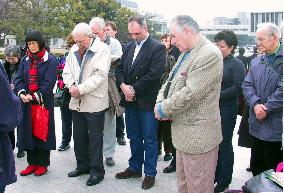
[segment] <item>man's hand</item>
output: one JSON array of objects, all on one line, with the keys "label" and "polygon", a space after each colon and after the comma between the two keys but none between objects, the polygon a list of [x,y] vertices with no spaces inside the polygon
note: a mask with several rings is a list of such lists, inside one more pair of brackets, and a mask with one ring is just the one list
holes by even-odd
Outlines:
[{"label": "man's hand", "polygon": [[256,116],[256,119],[259,121],[261,121],[265,119],[267,115],[267,111],[266,113],[267,108],[262,104],[258,104],[254,106],[254,112]]},{"label": "man's hand", "polygon": [[69,89],[69,92],[72,97],[76,98],[80,98],[80,94],[79,90],[77,86],[72,85]]},{"label": "man's hand", "polygon": [[157,108],[158,103],[157,103],[154,108],[154,110],[155,118],[160,121],[166,121],[171,119],[168,118],[161,118],[158,112],[158,106]]},{"label": "man's hand", "polygon": [[125,100],[129,102],[133,101],[135,98],[135,91],[132,86],[128,85],[127,85],[124,83],[123,82],[120,86],[121,89],[125,97]]}]

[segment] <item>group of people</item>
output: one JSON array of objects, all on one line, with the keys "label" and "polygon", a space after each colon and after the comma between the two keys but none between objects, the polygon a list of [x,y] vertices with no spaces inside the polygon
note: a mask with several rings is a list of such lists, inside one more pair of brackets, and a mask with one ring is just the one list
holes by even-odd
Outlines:
[{"label": "group of people", "polygon": [[[27,152],[28,166],[19,173],[22,177],[33,173],[37,176],[44,175],[50,163],[50,151],[55,149],[54,99],[53,91],[56,81],[59,89],[68,89],[71,99],[68,107],[61,107],[63,136],[60,151],[68,150],[73,128],[74,150],[77,164],[75,169],[68,173],[68,177],[76,177],[86,173],[90,175],[86,183],[87,187],[101,183],[105,175],[103,155],[106,159],[106,165],[115,166],[114,156],[116,141],[120,144],[125,145],[123,129],[124,125],[122,114],[125,113],[126,133],[130,143],[131,156],[128,161],[128,167],[114,176],[118,179],[140,178],[145,174],[140,188],[147,190],[154,186],[157,173],[157,161],[164,142],[165,160],[172,160],[171,164],[162,171],[166,173],[176,171],[178,192],[222,192],[228,187],[232,180],[234,157],[232,138],[237,116],[238,96],[243,92],[246,102],[249,107],[249,132],[252,137],[252,155],[251,166],[253,175],[257,175],[263,171],[273,168],[282,160],[282,138],[283,90],[282,79],[283,51],[279,28],[270,22],[257,25],[256,42],[261,54],[252,60],[247,76],[244,64],[233,56],[238,43],[237,35],[232,31],[225,30],[218,33],[214,39],[216,45],[201,35],[199,26],[194,19],[186,15],[179,15],[170,22],[170,33],[161,37],[161,42],[152,38],[148,31],[146,20],[140,16],[132,16],[128,22],[128,29],[131,41],[122,47],[115,35],[117,30],[112,22],[105,23],[101,17],[94,17],[89,23],[80,23],[75,26],[67,43],[69,51],[60,63],[52,54],[47,52],[44,38],[39,31],[34,30],[27,33],[25,41],[28,48],[26,54],[21,60],[11,87],[4,70],[0,70],[1,86],[8,91],[0,94],[1,106],[0,112],[6,110],[11,113],[4,113],[10,117],[0,120],[0,155],[5,153],[4,160],[0,159],[0,192],[4,192],[6,185],[16,181],[12,151],[7,134],[18,125],[18,148]],[[34,105],[43,105],[49,111],[48,134],[46,142],[33,136],[34,119],[32,118]],[[123,125],[121,129],[117,129],[117,125]]]}]

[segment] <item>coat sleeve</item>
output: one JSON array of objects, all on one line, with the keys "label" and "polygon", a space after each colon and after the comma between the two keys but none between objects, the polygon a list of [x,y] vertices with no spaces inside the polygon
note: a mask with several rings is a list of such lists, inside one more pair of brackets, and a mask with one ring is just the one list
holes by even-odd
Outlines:
[{"label": "coat sleeve", "polygon": [[243,64],[244,63],[238,62],[234,64],[234,68],[232,70],[233,85],[221,91],[220,96],[220,100],[225,99],[238,97],[238,95],[242,90],[242,84],[245,77],[245,68]]},{"label": "coat sleeve", "polygon": [[74,75],[72,75],[71,65],[72,65],[75,59],[74,53],[73,52],[69,52],[68,56],[66,57],[66,61],[63,71],[62,75],[64,84],[65,84],[67,88],[70,88],[72,84],[76,83],[75,82]]},{"label": "coat sleeve", "polygon": [[93,91],[101,85],[102,83],[103,82],[107,80],[109,70],[111,63],[111,53],[109,48],[107,46],[102,52],[97,62],[98,64],[100,64],[93,68],[93,72],[91,76],[86,79],[85,81],[78,85],[78,88],[81,95],[92,92]]},{"label": "coat sleeve", "polygon": [[165,116],[169,117],[173,114],[184,110],[190,108],[191,105],[196,103],[201,100],[204,96],[208,94],[212,88],[217,86],[216,85],[221,83],[222,75],[223,71],[222,70],[222,60],[221,55],[213,52],[208,53],[198,60],[197,59],[196,64],[191,64],[197,66],[191,71],[186,80],[185,86],[180,90],[175,92],[168,98],[161,102],[161,109]]},{"label": "coat sleeve", "polygon": [[160,81],[160,79],[164,71],[164,66],[166,62],[166,57],[165,46],[164,46],[161,44],[157,46],[156,47],[152,54],[151,63],[149,66],[149,69],[147,73],[145,74],[138,80],[132,85],[134,89],[136,94],[138,95],[148,91],[150,87],[154,86],[153,85],[153,82]]},{"label": "coat sleeve", "polygon": [[267,102],[264,104],[267,108],[267,112],[269,113],[275,111],[282,110],[283,108],[283,79],[281,76],[281,79],[280,79],[276,89],[268,98]]},{"label": "coat sleeve", "polygon": [[19,68],[16,76],[14,81],[15,89],[16,94],[18,95],[23,92],[25,93],[27,92],[26,89],[25,83],[24,68],[26,64],[25,62],[25,58],[22,58],[20,64],[19,63]]},{"label": "coat sleeve", "polygon": [[251,66],[250,70],[248,72],[247,76],[246,76],[242,85],[243,91],[244,96],[248,105],[248,106],[253,107],[257,104],[260,103],[261,99],[257,94],[253,77],[253,66]]},{"label": "coat sleeve", "polygon": [[0,102],[1,100],[0,107],[0,115],[1,113],[0,120],[0,133],[6,133],[13,130],[19,123],[22,117],[21,104],[20,99],[16,96],[15,96],[9,83],[7,78],[6,77],[3,72],[3,68],[0,64],[0,90],[1,88],[0,97]]}]

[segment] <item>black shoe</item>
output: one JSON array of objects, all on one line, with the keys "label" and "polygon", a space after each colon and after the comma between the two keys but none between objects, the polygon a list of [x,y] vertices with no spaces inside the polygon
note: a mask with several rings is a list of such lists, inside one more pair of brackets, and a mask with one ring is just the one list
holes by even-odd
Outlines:
[{"label": "black shoe", "polygon": [[70,146],[67,142],[67,144],[63,144],[63,143],[59,146],[58,151],[65,151],[70,148]]},{"label": "black shoe", "polygon": [[115,162],[112,157],[108,157],[110,158],[106,158],[106,165],[110,167],[114,166],[115,164]]},{"label": "black shoe", "polygon": [[171,173],[176,171],[176,167],[172,165],[169,165],[169,166],[163,169],[163,173]]},{"label": "black shoe", "polygon": [[104,179],[104,177],[94,176],[89,176],[91,177],[87,180],[86,185],[88,186],[92,186],[97,184]]},{"label": "black shoe", "polygon": [[17,154],[17,158],[21,158],[25,156],[25,152],[23,151],[18,151]]},{"label": "black shoe", "polygon": [[218,193],[223,192],[228,188],[229,184],[223,183],[217,183],[216,187],[214,189],[214,193]]},{"label": "black shoe", "polygon": [[164,161],[170,161],[172,158],[172,156],[168,153],[166,153],[164,157]]},{"label": "black shoe", "polygon": [[117,140],[118,144],[121,145],[126,145],[126,142],[124,136],[120,137],[118,137]]},{"label": "black shoe", "polygon": [[88,174],[90,172],[86,171],[83,171],[76,169],[73,171],[68,173],[68,177],[76,177],[84,174]]}]

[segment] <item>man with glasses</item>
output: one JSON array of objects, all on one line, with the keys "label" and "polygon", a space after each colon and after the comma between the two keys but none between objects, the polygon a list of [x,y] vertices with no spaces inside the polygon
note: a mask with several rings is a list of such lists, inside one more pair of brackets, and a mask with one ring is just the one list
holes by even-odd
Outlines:
[{"label": "man with glasses", "polygon": [[86,183],[87,186],[92,186],[97,184],[104,179],[105,170],[104,170],[102,150],[103,146],[104,114],[109,105],[108,90],[108,74],[111,62],[110,50],[107,45],[101,42],[99,38],[93,38],[91,29],[87,23],[80,23],[75,26],[72,32],[74,40],[77,45],[72,48],[67,57],[65,66],[63,72],[63,79],[71,95],[71,99],[69,107],[72,110],[74,147],[77,165],[76,169],[68,174],[69,177],[76,177],[86,173],[90,173],[90,176]]},{"label": "man with glasses", "polygon": [[138,178],[142,177],[142,166],[144,163],[144,169],[145,177],[142,183],[142,189],[151,189],[154,185],[155,181],[158,152],[157,131],[157,120],[155,120],[153,109],[158,91],[160,88],[160,79],[163,73],[164,66],[166,62],[165,47],[159,42],[150,37],[145,19],[139,16],[132,16],[128,22],[128,30],[133,41],[127,44],[124,52],[119,64],[116,69],[116,76],[117,84],[122,89],[123,95],[120,104],[125,107],[125,115],[127,136],[130,140],[131,156],[129,160],[129,166],[126,170],[115,175],[116,179]]},{"label": "man with glasses", "polygon": [[251,169],[254,176],[259,174],[264,171],[270,169],[275,168],[279,162],[283,161],[282,139],[283,127],[282,119],[283,115],[283,46],[279,40],[281,37],[279,29],[275,24],[269,23],[262,23],[257,26],[256,36],[256,40],[259,51],[263,53],[252,59],[250,69],[243,83],[243,92],[247,102],[250,107],[249,112],[249,132],[252,136],[251,159]]}]

